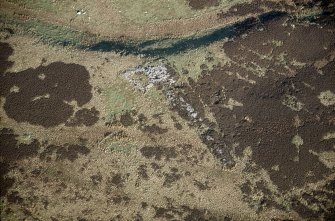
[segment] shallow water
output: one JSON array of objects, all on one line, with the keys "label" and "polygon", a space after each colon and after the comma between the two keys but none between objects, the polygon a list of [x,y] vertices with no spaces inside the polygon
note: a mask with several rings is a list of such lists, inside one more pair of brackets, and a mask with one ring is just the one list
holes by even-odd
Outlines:
[{"label": "shallow water", "polygon": [[214,42],[227,38],[232,38],[242,34],[249,29],[261,23],[265,23],[271,20],[287,15],[287,12],[273,11],[271,12],[265,13],[257,17],[248,18],[243,21],[232,24],[233,25],[226,26],[202,36],[198,37],[187,38],[178,40],[167,47],[160,48],[153,46],[158,43],[166,41],[166,39],[158,40],[150,40],[139,43],[133,42],[109,41],[101,41],[92,45],[86,46],[80,46],[80,48],[89,50],[93,51],[108,52],[114,52],[124,54],[124,55],[131,54],[137,55],[142,54],[148,56],[166,56],[176,54],[192,49],[200,48],[201,47],[206,46]]}]

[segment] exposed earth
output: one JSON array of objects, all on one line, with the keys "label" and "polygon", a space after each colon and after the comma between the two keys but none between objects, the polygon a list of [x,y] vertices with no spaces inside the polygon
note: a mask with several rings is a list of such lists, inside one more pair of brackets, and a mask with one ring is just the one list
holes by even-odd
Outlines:
[{"label": "exposed earth", "polygon": [[60,1],[4,0],[0,3],[0,214],[1,220],[78,220],[175,220],[198,221],[202,220],[233,221],[335,220],[335,3],[331,1],[295,0],[272,1],[268,0],[158,0]]}]

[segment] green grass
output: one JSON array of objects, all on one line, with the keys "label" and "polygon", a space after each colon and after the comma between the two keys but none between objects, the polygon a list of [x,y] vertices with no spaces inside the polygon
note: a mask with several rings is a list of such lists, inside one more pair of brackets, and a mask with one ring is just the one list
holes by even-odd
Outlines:
[{"label": "green grass", "polygon": [[64,2],[62,1],[57,1],[57,4],[53,3],[52,0],[8,0],[9,2],[25,7],[30,9],[41,10],[41,9],[48,12],[54,12],[54,13],[58,11],[58,6],[62,4]]},{"label": "green grass", "polygon": [[124,141],[119,141],[121,142],[114,142],[109,145],[109,148],[112,153],[114,152],[115,153],[122,153],[127,154],[127,155],[131,153],[131,150],[135,148],[135,145],[133,145],[129,143],[124,143]]},{"label": "green grass", "polygon": [[43,41],[49,44],[58,44],[66,46],[69,45],[79,45],[91,40],[95,40],[94,36],[90,35],[87,33],[78,31],[65,26],[59,26],[44,22],[36,19],[32,19],[24,21],[17,19],[13,19],[5,15],[0,15],[0,22],[21,32],[25,33],[29,33]]},{"label": "green grass", "polygon": [[221,0],[219,7],[211,7],[200,10],[194,10],[189,7],[187,0],[129,0],[112,0],[113,5],[115,5],[123,16],[128,20],[140,24],[147,23],[151,23],[174,19],[182,19],[194,17],[210,11],[217,10],[218,8],[223,9],[228,8],[235,4],[249,1],[245,0]]},{"label": "green grass", "polygon": [[[215,54],[211,53],[208,47],[202,47],[200,48],[173,55],[167,57],[167,60],[172,64],[173,64],[180,76],[179,82],[187,82],[189,77],[193,79],[193,80],[197,80],[200,75],[201,75],[202,71],[203,70],[199,67],[204,64],[209,68],[207,69],[212,69],[214,65],[218,65],[219,61],[220,60],[215,57]],[[186,69],[189,73],[182,74],[184,73]],[[212,59],[213,60],[208,60],[208,59]]]},{"label": "green grass", "polygon": [[120,115],[128,111],[131,111],[136,105],[135,98],[132,92],[131,91],[126,89],[126,87],[123,88],[119,86],[115,86],[105,89],[103,93],[105,98],[106,111],[107,113],[106,120],[108,121],[112,121],[116,118],[115,117]]},{"label": "green grass", "polygon": [[64,26],[58,26],[45,23],[38,20],[28,20],[23,24],[28,31],[38,36],[44,40],[53,43],[60,43],[64,45],[74,45],[79,44],[83,41],[85,34],[85,33],[73,30]]}]

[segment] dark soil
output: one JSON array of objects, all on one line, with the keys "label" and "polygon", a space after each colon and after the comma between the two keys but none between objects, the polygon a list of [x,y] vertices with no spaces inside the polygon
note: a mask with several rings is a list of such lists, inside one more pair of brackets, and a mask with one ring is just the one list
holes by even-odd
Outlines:
[{"label": "dark soil", "polygon": [[197,10],[203,9],[208,7],[217,6],[219,5],[219,0],[187,0],[189,5],[192,9]]}]

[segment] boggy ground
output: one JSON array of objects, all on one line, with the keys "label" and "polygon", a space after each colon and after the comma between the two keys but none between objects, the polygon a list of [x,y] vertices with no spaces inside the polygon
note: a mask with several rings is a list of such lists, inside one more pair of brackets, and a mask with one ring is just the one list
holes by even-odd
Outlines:
[{"label": "boggy ground", "polygon": [[[69,48],[51,47],[10,32],[0,45],[0,65],[1,119],[0,142],[1,220],[8,220],[239,220],[332,220],[334,216],[334,130],[335,126],[334,23],[319,23],[299,22],[289,17],[282,17],[260,25],[232,39],[215,43],[213,50],[205,56],[196,54],[200,71],[199,75],[190,72],[194,70],[191,64],[183,66],[181,71],[167,58],[170,73],[178,83],[172,85],[160,85],[144,93],[134,88],[120,76],[123,72],[151,59],[105,53],[84,52]],[[170,107],[166,101],[166,92],[172,90],[177,100],[181,98],[194,108],[198,115],[189,115],[185,106]],[[178,82],[187,77],[191,76],[187,82]]]}]

